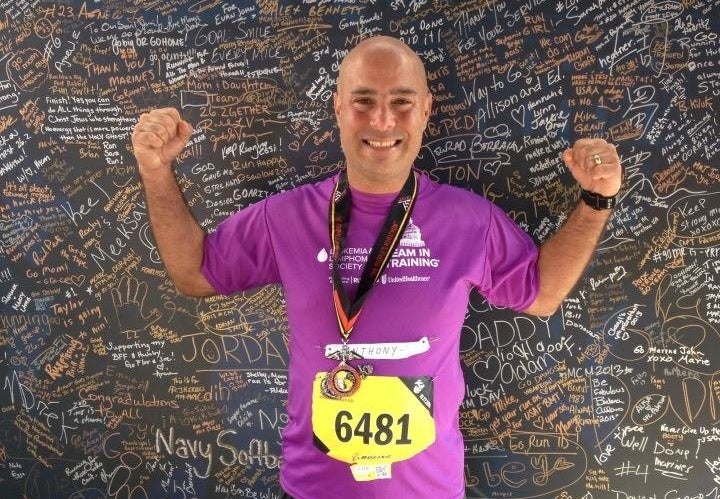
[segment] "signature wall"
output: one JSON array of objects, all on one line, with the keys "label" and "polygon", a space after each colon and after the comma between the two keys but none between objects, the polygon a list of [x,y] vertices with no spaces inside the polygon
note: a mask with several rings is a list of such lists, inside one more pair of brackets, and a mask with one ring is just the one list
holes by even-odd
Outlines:
[{"label": "signature wall", "polygon": [[389,34],[404,39],[425,61],[436,106],[416,165],[434,179],[476,191],[502,207],[540,244],[561,225],[580,194],[558,155],[580,137],[603,137],[617,146],[625,171],[621,200],[592,263],[580,283],[555,316],[541,320],[489,307],[478,294],[472,294],[459,353],[467,383],[459,422],[466,438],[465,474],[468,498],[678,498],[720,496],[720,149],[720,2],[708,0],[389,1],[72,1],[0,1],[0,496],[32,499],[277,498],[280,434],[286,422],[288,337],[282,289],[272,286],[233,296],[198,300],[179,296],[167,279],[149,228],[147,210],[131,152],[130,132],[139,114],[155,107],[175,106],[196,130],[177,164],[177,177],[191,209],[203,227],[211,231],[224,217],[271,194],[331,176],[343,166],[331,103],[339,63],[350,47],[372,34]]}]

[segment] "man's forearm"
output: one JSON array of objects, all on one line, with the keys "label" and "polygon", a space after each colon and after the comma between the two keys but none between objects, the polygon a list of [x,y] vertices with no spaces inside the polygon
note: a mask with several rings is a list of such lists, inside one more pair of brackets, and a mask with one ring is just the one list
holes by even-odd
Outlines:
[{"label": "man's forearm", "polygon": [[535,315],[550,315],[555,312],[567,295],[572,291],[591,259],[610,216],[613,210],[596,210],[580,201],[571,213],[568,219],[557,232],[541,245],[538,259],[539,281],[539,292],[536,300],[525,312]]},{"label": "man's forearm", "polygon": [[200,273],[203,260],[203,249],[205,233],[193,216],[185,202],[173,172],[170,168],[160,172],[155,172],[151,175],[142,175],[142,168],[140,168],[141,175],[147,200],[149,217],[154,236],[162,259],[171,279],[180,292],[195,296],[204,296],[214,292]]}]

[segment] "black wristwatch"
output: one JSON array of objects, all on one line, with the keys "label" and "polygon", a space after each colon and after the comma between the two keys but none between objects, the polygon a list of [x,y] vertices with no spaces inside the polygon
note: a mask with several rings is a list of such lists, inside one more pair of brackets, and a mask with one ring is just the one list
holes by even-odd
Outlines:
[{"label": "black wristwatch", "polygon": [[612,196],[608,197],[583,189],[582,188],[581,194],[581,198],[587,205],[596,210],[604,210],[611,209],[615,207],[617,203],[617,196]]}]

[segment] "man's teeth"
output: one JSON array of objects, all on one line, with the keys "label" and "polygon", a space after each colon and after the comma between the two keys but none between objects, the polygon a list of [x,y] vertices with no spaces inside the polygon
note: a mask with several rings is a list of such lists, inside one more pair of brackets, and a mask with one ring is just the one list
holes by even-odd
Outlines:
[{"label": "man's teeth", "polygon": [[396,142],[395,140],[389,141],[377,141],[367,140],[367,143],[371,146],[377,148],[388,148],[393,146]]}]

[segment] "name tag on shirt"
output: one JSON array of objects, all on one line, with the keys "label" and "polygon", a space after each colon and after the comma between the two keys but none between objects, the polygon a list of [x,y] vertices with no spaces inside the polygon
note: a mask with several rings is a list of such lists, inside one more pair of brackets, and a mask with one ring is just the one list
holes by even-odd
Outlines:
[{"label": "name tag on shirt", "polygon": [[[431,346],[427,337],[423,337],[417,341],[411,342],[375,343],[367,343],[347,344],[346,347],[359,358],[365,359],[392,360],[405,359],[428,351]],[[342,350],[344,344],[329,344],[325,346],[325,358],[336,358],[338,353]]]}]

